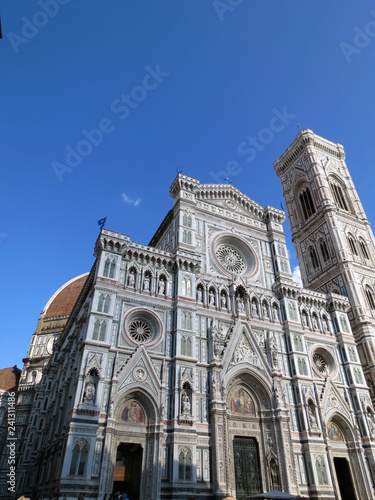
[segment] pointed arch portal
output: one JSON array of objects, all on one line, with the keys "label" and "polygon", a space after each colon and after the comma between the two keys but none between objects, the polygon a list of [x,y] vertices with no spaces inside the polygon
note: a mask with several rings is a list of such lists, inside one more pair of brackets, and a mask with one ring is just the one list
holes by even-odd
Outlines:
[{"label": "pointed arch portal", "polygon": [[249,495],[258,493],[262,491],[261,476],[260,463],[258,445],[256,439],[251,437],[239,437],[235,436],[233,442],[233,450],[235,473],[236,495],[237,500],[243,500],[247,499]]},{"label": "pointed arch portal", "polygon": [[133,500],[139,500],[142,474],[142,467],[143,449],[141,444],[133,443],[123,443],[123,442],[118,445],[117,450],[113,484],[113,494],[119,492],[122,494],[126,492],[129,498]]}]

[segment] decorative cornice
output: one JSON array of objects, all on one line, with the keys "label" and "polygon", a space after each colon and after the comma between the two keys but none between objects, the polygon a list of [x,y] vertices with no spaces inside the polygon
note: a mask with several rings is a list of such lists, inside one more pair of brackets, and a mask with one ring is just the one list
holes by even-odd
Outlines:
[{"label": "decorative cornice", "polygon": [[283,154],[274,162],[274,167],[277,174],[279,176],[287,170],[291,165],[302,153],[307,151],[308,146],[311,146],[340,160],[345,160],[345,154],[343,146],[338,143],[334,143],[316,134],[312,131],[308,129],[301,130],[296,138]]}]

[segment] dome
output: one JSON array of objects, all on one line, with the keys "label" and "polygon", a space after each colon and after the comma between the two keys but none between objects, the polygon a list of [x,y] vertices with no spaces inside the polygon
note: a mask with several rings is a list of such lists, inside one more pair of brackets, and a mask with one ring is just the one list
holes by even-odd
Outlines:
[{"label": "dome", "polygon": [[65,283],[51,298],[45,306],[43,318],[45,319],[65,316],[69,316],[82,290],[89,273],[85,273]]},{"label": "dome", "polygon": [[20,378],[21,370],[15,365],[14,367],[6,368],[0,370],[0,391],[8,391],[17,388],[19,379]]}]

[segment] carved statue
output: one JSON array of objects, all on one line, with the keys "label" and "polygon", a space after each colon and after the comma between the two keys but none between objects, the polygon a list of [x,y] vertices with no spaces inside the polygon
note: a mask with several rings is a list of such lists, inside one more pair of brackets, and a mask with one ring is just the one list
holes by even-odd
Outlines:
[{"label": "carved statue", "polygon": [[165,282],[162,278],[159,282],[159,294],[164,295],[165,291]]},{"label": "carved statue", "polygon": [[202,289],[200,288],[198,288],[197,293],[197,302],[201,304],[202,302],[203,304],[203,296]]},{"label": "carved statue", "polygon": [[278,314],[278,308],[277,306],[273,306],[273,314],[274,320],[278,320],[279,319]]},{"label": "carved statue", "polygon": [[262,308],[263,316],[264,318],[268,318],[269,317],[268,314],[268,309],[265,303],[263,303]]},{"label": "carved statue", "polygon": [[189,397],[185,392],[182,397],[182,413],[185,415],[190,415],[190,412],[191,406]]},{"label": "carved statue", "polygon": [[318,324],[316,315],[314,314],[312,318],[313,319],[312,323],[313,321],[313,327],[314,329],[318,329]]},{"label": "carved statue", "polygon": [[150,289],[150,278],[148,274],[146,274],[144,278],[144,280],[143,287],[144,291],[149,291]]},{"label": "carved statue", "polygon": [[227,295],[223,294],[221,296],[221,306],[222,308],[226,308],[227,302],[226,296]]},{"label": "carved statue", "polygon": [[314,412],[312,408],[313,407],[309,405],[308,408],[308,415],[310,426],[313,429],[317,429],[318,427],[317,420],[314,414]]},{"label": "carved statue", "polygon": [[209,305],[214,306],[215,306],[215,295],[213,291],[214,290],[210,290],[209,295]]},{"label": "carved statue", "polygon": [[253,316],[257,316],[258,314],[257,307],[257,303],[254,301],[252,301],[252,314]]},{"label": "carved statue", "polygon": [[93,382],[90,378],[86,385],[84,398],[84,402],[94,403],[96,390]]},{"label": "carved statue", "polygon": [[245,312],[245,306],[244,299],[240,296],[238,296],[236,300],[237,306],[237,308],[238,312],[243,313]]}]

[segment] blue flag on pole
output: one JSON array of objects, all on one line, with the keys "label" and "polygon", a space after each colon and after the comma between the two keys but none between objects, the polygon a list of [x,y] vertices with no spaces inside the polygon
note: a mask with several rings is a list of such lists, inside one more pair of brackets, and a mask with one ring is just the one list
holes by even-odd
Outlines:
[{"label": "blue flag on pole", "polygon": [[106,221],[106,217],[101,219],[97,222],[101,230],[103,228]]}]

